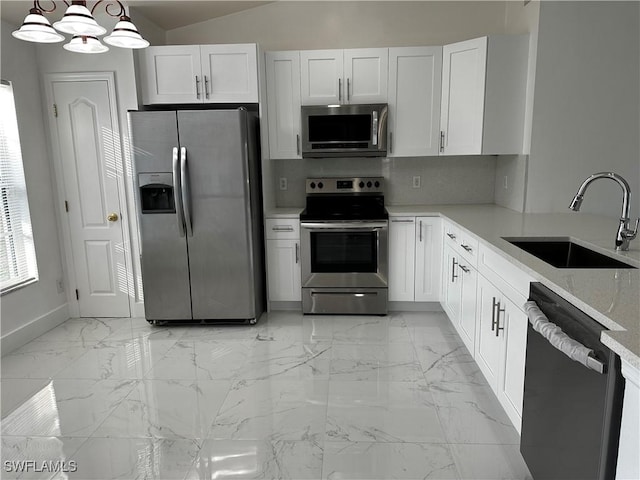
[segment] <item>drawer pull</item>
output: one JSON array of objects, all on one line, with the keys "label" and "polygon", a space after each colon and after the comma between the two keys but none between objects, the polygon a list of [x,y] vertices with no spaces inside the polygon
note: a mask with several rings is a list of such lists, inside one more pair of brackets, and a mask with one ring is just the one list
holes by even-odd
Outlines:
[{"label": "drawer pull", "polygon": [[273,228],[272,226],[272,231],[285,232],[293,232],[294,230],[294,228],[290,226],[284,227],[274,226]]},{"label": "drawer pull", "polygon": [[466,266],[459,264],[459,266],[465,273],[469,273],[470,271],[471,270],[466,267]]},{"label": "drawer pull", "polygon": [[452,233],[448,233],[446,234],[450,239],[454,240],[456,239],[456,235],[455,235]]},{"label": "drawer pull", "polygon": [[461,243],[461,247],[468,252],[472,252],[473,249],[468,245],[462,244]]},{"label": "drawer pull", "polygon": [[414,223],[414,220],[412,219],[404,219],[400,220],[396,219],[392,219],[391,222],[394,223]]}]

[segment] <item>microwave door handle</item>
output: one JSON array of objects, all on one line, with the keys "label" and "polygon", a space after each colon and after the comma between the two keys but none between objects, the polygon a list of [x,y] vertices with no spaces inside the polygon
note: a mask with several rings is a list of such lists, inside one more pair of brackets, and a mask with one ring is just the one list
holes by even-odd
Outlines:
[{"label": "microwave door handle", "polygon": [[372,113],[372,144],[373,146],[377,146],[378,142],[378,112],[374,110]]}]

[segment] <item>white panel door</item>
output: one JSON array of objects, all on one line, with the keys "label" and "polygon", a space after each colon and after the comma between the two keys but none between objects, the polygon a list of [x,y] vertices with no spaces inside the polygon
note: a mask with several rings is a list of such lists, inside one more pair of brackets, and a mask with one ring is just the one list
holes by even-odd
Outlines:
[{"label": "white panel door", "polygon": [[117,120],[117,112],[112,109],[113,101],[110,97],[113,91],[107,81],[52,81],[52,92],[58,115],[54,120],[54,125],[59,158],[61,162],[65,196],[68,206],[67,220],[69,227],[75,288],[78,292],[79,312],[81,317],[130,317],[128,293],[129,289],[120,207],[120,196],[118,178],[122,176],[119,152],[121,148]]},{"label": "white panel door", "polygon": [[415,301],[440,301],[440,291],[442,252],[441,218],[436,217],[417,217],[416,233],[415,284]]},{"label": "white panel door", "polygon": [[200,50],[202,69],[202,73],[204,77],[203,94],[205,103],[258,103],[258,89],[256,44],[224,44],[222,45],[201,45]]},{"label": "white panel door", "polygon": [[528,319],[527,315],[512,302],[505,299],[505,308],[506,316],[504,324],[506,342],[503,365],[503,370],[498,387],[499,389],[498,397],[516,428],[520,433],[523,398]]},{"label": "white panel door", "polygon": [[388,97],[388,48],[369,48],[367,49],[352,49],[344,50],[344,79],[346,83],[344,92],[346,99],[345,103],[357,104],[362,103],[387,103]]},{"label": "white panel door", "polygon": [[301,100],[303,105],[321,105],[346,103],[344,99],[343,71],[343,50],[308,50],[300,52],[301,74]]},{"label": "white panel door", "polygon": [[498,389],[498,382],[503,358],[504,330],[498,330],[497,320],[499,314],[501,319],[499,327],[504,327],[505,319],[504,310],[504,303],[500,303],[501,299],[501,294],[490,282],[480,275],[478,279],[477,302],[477,325],[475,358],[486,379],[496,394]]},{"label": "white panel door", "polygon": [[476,269],[468,265],[463,258],[459,266],[459,274],[461,282],[461,291],[460,312],[458,324],[458,332],[470,353],[474,355],[475,350],[476,330],[477,292],[476,288],[478,275]]},{"label": "white panel door", "polygon": [[443,46],[443,76],[442,87],[441,120],[440,124],[444,137],[444,150],[440,154],[447,155],[480,154],[482,150],[483,120],[484,112],[485,86],[487,51],[487,36],[471,40]]},{"label": "white panel door", "polygon": [[449,247],[445,245],[443,257],[443,273],[442,277],[443,287],[443,299],[442,304],[453,325],[458,329],[458,325],[460,316],[461,290],[461,280],[459,275],[458,260],[454,251]]},{"label": "white panel door", "polygon": [[296,159],[301,158],[300,143],[301,115],[300,84],[300,60],[298,51],[266,52],[266,64],[269,142],[269,156],[273,159]]},{"label": "white panel door", "polygon": [[389,93],[388,97],[389,109],[389,156],[397,157],[410,156],[434,156],[439,155],[440,112],[442,73],[442,47],[401,47],[389,49]]},{"label": "white panel door", "polygon": [[299,250],[299,240],[270,240],[266,241],[269,297],[269,301],[301,301],[301,274]]},{"label": "white panel door", "polygon": [[389,266],[388,293],[390,301],[414,301],[414,292],[415,252],[415,217],[392,217],[389,223]]},{"label": "white panel door", "polygon": [[164,46],[150,47],[140,52],[142,90],[144,104],[181,103],[202,103],[204,96],[204,87],[201,69],[200,49],[199,45],[180,45],[178,46]]}]

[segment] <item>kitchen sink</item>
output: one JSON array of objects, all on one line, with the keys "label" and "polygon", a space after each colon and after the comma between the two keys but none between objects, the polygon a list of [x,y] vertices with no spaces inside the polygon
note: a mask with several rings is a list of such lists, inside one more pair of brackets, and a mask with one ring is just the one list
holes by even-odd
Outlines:
[{"label": "kitchen sink", "polygon": [[638,268],[575,243],[566,238],[543,238],[545,239],[503,237],[503,239],[551,265],[557,268],[583,268],[587,269],[618,268],[634,269]]}]

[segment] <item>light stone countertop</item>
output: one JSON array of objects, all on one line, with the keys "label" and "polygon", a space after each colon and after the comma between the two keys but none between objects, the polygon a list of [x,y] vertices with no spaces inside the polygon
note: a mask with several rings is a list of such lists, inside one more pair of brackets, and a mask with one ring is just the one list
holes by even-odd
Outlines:
[{"label": "light stone countertop", "polygon": [[298,218],[304,207],[290,207],[286,208],[284,207],[282,208],[275,208],[267,209],[264,214],[264,218]]},{"label": "light stone countertop", "polygon": [[632,240],[629,252],[616,252],[613,246],[619,220],[609,217],[572,212],[552,214],[524,214],[493,205],[443,205],[399,206],[387,205],[390,216],[442,216],[478,237],[487,246],[498,253],[535,279],[551,289],[609,329],[602,334],[602,342],[636,368],[640,368],[640,269],[562,269],[556,268],[507,242],[501,237],[570,237],[575,242],[638,267],[640,263],[640,239]]}]

